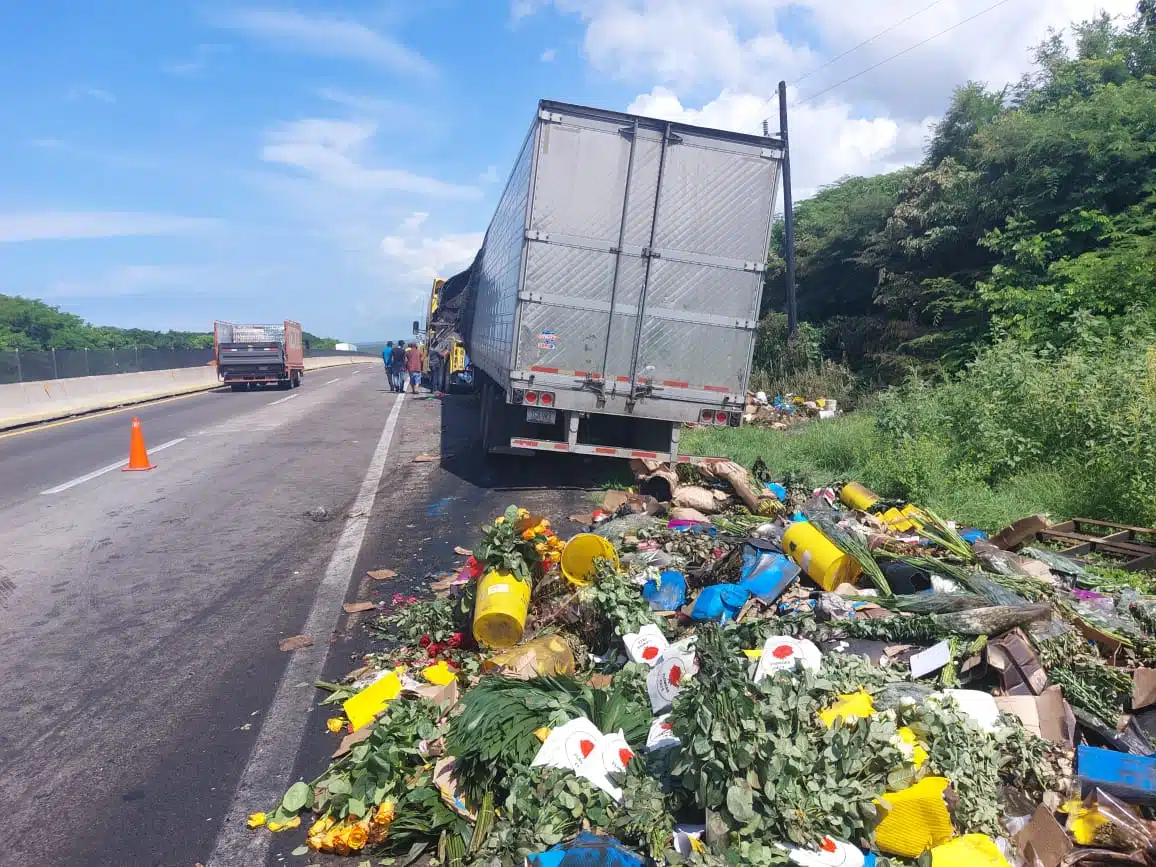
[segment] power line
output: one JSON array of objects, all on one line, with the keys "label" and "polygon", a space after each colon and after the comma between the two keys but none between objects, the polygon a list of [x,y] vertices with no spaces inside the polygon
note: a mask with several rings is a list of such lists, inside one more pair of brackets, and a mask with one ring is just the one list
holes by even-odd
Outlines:
[{"label": "power line", "polygon": [[882,36],[892,31],[941,3],[943,0],[934,0],[926,6],[859,43],[853,47],[830,59],[824,63],[812,69],[798,78],[792,83],[796,85],[815,73],[824,69]]},{"label": "power line", "polygon": [[812,100],[865,74],[872,71],[889,62],[900,57],[957,28],[976,19],[989,12],[1005,4],[1011,0],[997,0],[999,1],[970,16],[866,68],[831,85],[794,102],[793,105],[799,105]]}]

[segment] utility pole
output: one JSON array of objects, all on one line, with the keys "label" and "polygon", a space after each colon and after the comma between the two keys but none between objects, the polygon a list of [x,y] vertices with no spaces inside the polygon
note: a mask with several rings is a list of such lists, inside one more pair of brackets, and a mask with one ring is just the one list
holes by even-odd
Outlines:
[{"label": "utility pole", "polygon": [[784,205],[784,254],[786,269],[786,284],[788,327],[789,336],[794,337],[797,330],[797,316],[795,270],[794,227],[793,200],[792,195],[787,113],[786,82],[781,80],[778,87],[779,101],[780,132],[783,148],[782,170]]}]

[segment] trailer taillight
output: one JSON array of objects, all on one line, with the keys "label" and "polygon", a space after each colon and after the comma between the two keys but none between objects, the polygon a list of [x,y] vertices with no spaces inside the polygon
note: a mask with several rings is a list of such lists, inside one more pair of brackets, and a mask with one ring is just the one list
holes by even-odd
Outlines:
[{"label": "trailer taillight", "polygon": [[539,403],[543,406],[552,406],[554,403],[554,394],[549,392],[541,392],[539,396]]},{"label": "trailer taillight", "polygon": [[724,425],[728,423],[728,417],[727,413],[722,411],[715,412],[715,423],[717,424]]},{"label": "trailer taillight", "polygon": [[538,402],[538,393],[535,391],[527,391],[524,396],[524,400],[526,404],[536,405]]},{"label": "trailer taillight", "polygon": [[714,414],[712,410],[708,409],[702,409],[700,416],[700,421],[707,424],[713,423],[713,418]]}]

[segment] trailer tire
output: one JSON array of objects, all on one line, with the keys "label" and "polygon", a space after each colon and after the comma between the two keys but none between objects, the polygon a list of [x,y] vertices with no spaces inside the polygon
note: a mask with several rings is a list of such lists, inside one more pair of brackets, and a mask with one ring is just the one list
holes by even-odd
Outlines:
[{"label": "trailer tire", "polygon": [[302,376],[301,371],[293,371],[291,377],[291,388],[295,388],[300,387],[301,383]]}]

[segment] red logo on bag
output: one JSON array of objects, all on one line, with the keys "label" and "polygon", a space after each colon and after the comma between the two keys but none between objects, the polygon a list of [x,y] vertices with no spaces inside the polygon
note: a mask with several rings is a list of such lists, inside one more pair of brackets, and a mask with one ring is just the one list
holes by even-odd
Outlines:
[{"label": "red logo on bag", "polygon": [[584,739],[580,743],[580,748],[583,758],[587,757],[593,752],[595,745],[592,741]]},{"label": "red logo on bag", "polygon": [[780,645],[772,650],[772,655],[777,659],[784,659],[788,658],[794,654],[794,648],[788,645]]},{"label": "red logo on bag", "polygon": [[648,661],[656,658],[659,654],[659,649],[653,646],[648,646],[643,651],[641,655],[643,659]]},{"label": "red logo on bag", "polygon": [[668,679],[671,685],[675,687],[679,685],[682,675],[682,670],[680,666],[674,664],[669,671]]}]

